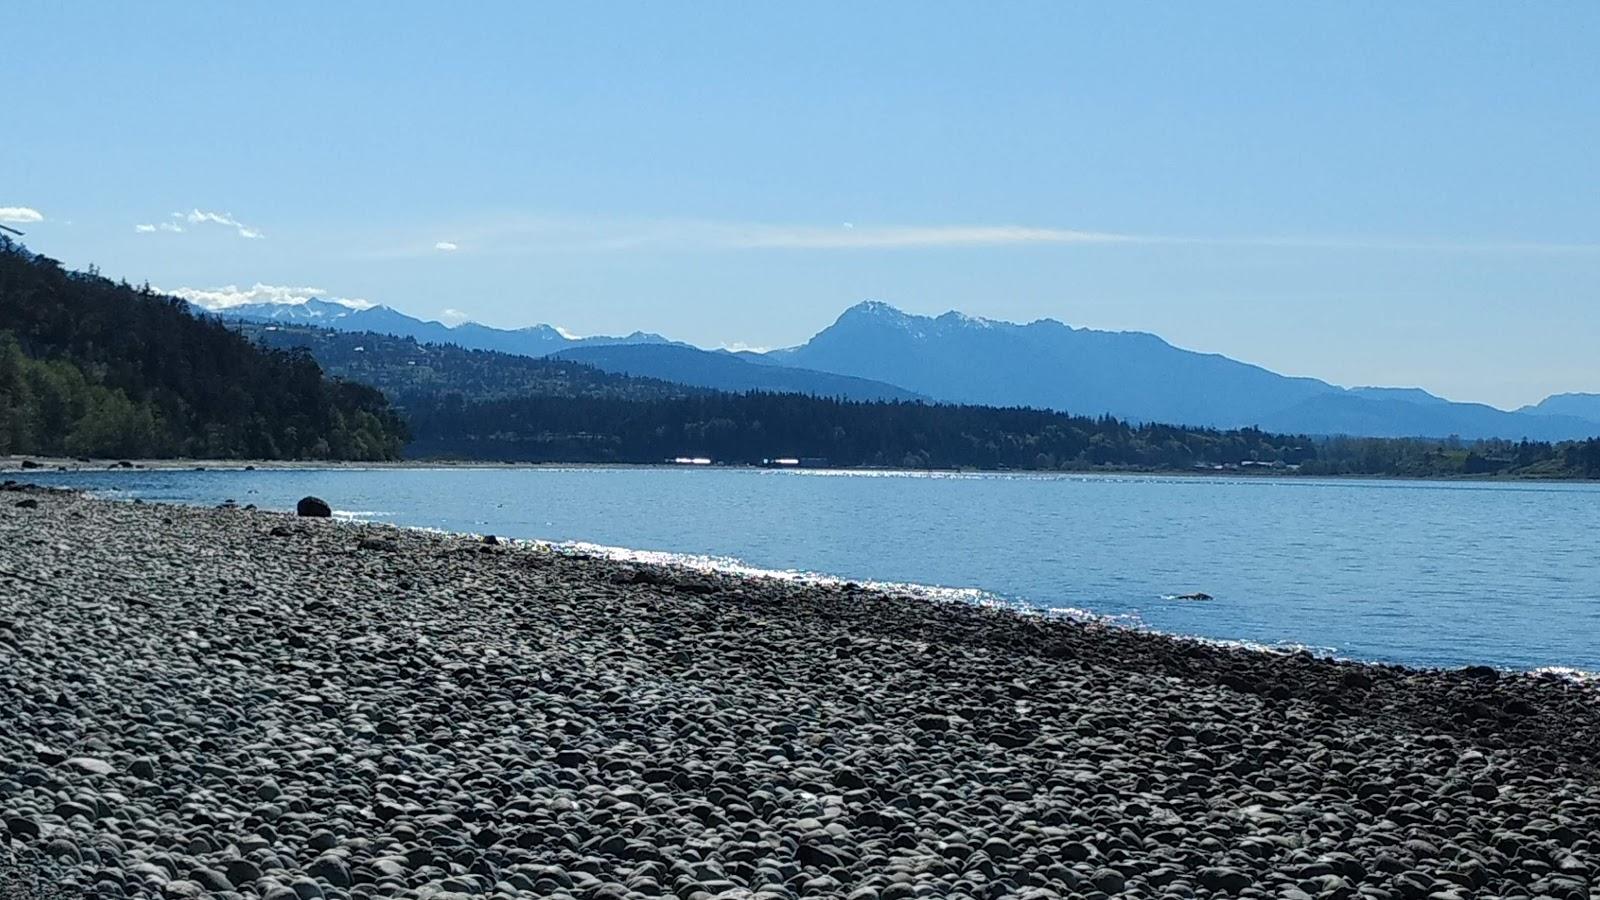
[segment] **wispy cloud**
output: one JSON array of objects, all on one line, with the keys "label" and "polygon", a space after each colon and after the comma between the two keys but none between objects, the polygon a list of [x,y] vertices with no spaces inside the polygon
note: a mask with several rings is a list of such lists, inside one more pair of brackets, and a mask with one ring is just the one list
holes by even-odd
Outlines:
[{"label": "wispy cloud", "polygon": [[1181,245],[1326,250],[1469,253],[1600,253],[1600,243],[1563,242],[1438,240],[1380,236],[1355,238],[1316,236],[1196,236],[1128,233],[1012,225],[884,226],[862,227],[846,223],[836,228],[789,226],[739,226],[726,232],[726,246],[735,248],[817,250],[948,248],[968,246],[1043,245],[1121,245],[1168,246]]},{"label": "wispy cloud", "polygon": [[162,291],[208,309],[217,310],[251,304],[301,304],[313,298],[334,302],[357,309],[370,307],[376,304],[362,299],[331,296],[322,288],[272,285],[259,282],[248,288],[242,288],[236,285],[229,285],[213,288],[197,288],[181,287]]},{"label": "wispy cloud", "polygon": [[1470,254],[1600,254],[1600,243],[1544,241],[1434,239],[1380,236],[1368,237],[1285,236],[1245,236],[1241,237],[1174,237],[1145,239],[1144,243],[1186,244],[1223,247],[1243,247],[1311,250],[1445,253]]},{"label": "wispy cloud", "polygon": [[172,218],[183,219],[192,225],[207,224],[215,224],[234,228],[238,236],[249,239],[257,239],[265,237],[260,231],[239,221],[230,213],[221,213],[206,211],[195,208],[186,213],[174,213]]},{"label": "wispy cloud", "polygon": [[939,249],[1030,247],[1215,247],[1344,252],[1555,254],[1600,254],[1600,243],[1474,240],[1383,236],[1229,235],[1214,236],[1128,232],[1013,224],[957,224],[905,225],[844,222],[834,225],[727,222],[685,219],[617,219],[570,217],[511,217],[457,228],[458,239],[450,241],[415,238],[358,254],[365,258],[403,258],[445,252],[470,242],[474,253],[507,255],[586,252],[724,252],[749,251],[844,252],[891,252]]},{"label": "wispy cloud", "polygon": [[183,233],[187,230],[181,225],[175,222],[165,222],[135,224],[134,229],[136,233],[147,234],[159,232],[174,233]]},{"label": "wispy cloud", "polygon": [[1005,225],[907,226],[861,226],[845,223],[835,228],[795,226],[746,226],[735,230],[729,236],[728,246],[739,248],[812,249],[878,249],[1008,245],[1027,244],[1104,244],[1137,242],[1139,238],[1129,235],[1090,231]]},{"label": "wispy cloud", "polygon": [[469,315],[461,310],[453,308],[447,308],[440,311],[438,320],[444,324],[453,326],[469,320]]},{"label": "wispy cloud", "polygon": [[44,221],[44,215],[35,208],[18,206],[16,207],[0,207],[0,222],[15,224],[23,224],[36,223]]},{"label": "wispy cloud", "polygon": [[188,232],[187,226],[221,226],[232,229],[239,237],[249,239],[260,239],[265,236],[261,231],[240,221],[230,213],[218,213],[195,208],[187,212],[173,212],[167,220],[156,223],[141,223],[134,226],[136,233],[154,233],[158,231],[167,233],[180,234]]},{"label": "wispy cloud", "polygon": [[1034,244],[1102,244],[1138,241],[1134,236],[1088,231],[1006,225],[909,226],[851,224],[825,226],[719,222],[699,220],[616,220],[569,218],[518,218],[463,229],[463,239],[400,245],[362,255],[379,258],[415,256],[426,252],[455,251],[468,239],[477,253],[593,252],[639,250],[693,251],[903,249]]}]

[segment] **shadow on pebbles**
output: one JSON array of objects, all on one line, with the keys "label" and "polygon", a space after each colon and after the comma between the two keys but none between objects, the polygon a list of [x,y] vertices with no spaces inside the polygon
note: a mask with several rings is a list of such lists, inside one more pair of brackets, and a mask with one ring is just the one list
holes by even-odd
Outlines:
[{"label": "shadow on pebbles", "polygon": [[0,896],[30,878],[68,896],[323,898],[973,897],[1588,898],[1600,895],[1600,708],[1593,689],[1563,679],[1480,670],[1424,672],[1212,647],[1139,633],[865,591],[633,566],[528,546],[250,512],[111,503],[60,492],[0,492],[0,859]]}]

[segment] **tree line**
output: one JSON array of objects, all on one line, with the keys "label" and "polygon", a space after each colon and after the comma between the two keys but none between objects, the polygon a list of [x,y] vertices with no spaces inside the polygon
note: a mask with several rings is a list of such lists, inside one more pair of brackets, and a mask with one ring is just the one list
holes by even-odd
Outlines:
[{"label": "tree line", "polygon": [[1109,468],[1186,469],[1201,463],[1279,462],[1290,466],[1312,457],[1310,442],[1244,429],[1231,431],[1130,424],[1109,417],[1089,418],[1031,409],[923,404],[914,402],[859,402],[794,394],[708,392],[682,397],[651,400],[533,396],[474,401],[459,395],[408,399],[404,408],[414,433],[413,454],[510,460],[651,463],[679,457],[703,457],[726,463],[757,464],[770,459],[807,458],[835,466],[878,466],[924,468],[1055,469]]},{"label": "tree line", "polygon": [[194,315],[183,301],[101,277],[96,270],[79,273],[0,235],[0,454],[376,460],[398,458],[408,438],[403,423],[380,391],[368,386],[326,378],[309,353],[261,348],[213,318]]},{"label": "tree line", "polygon": [[1416,439],[1332,437],[1319,441],[1317,458],[1302,465],[1302,473],[1318,475],[1376,475],[1396,477],[1447,477],[1600,478],[1600,438],[1568,442],[1516,441],[1496,439],[1465,441],[1458,438]]},{"label": "tree line", "polygon": [[1400,477],[1507,476],[1600,478],[1600,439],[1558,445],[1524,442],[1507,448],[1495,441],[1453,448],[1450,442],[1392,441],[1375,453],[1367,442],[1273,434],[1250,428],[1226,430],[1124,422],[1110,417],[1084,417],[1032,409],[922,404],[914,402],[857,402],[790,394],[710,393],[650,401],[599,398],[525,397],[473,402],[459,395],[412,399],[405,409],[415,435],[412,454],[509,460],[651,463],[679,457],[701,457],[732,464],[755,464],[778,458],[809,458],[834,466],[1004,469],[1058,471],[1104,470],[1185,471],[1217,469]]},{"label": "tree line", "polygon": [[796,394],[719,392],[597,370],[580,363],[418,343],[408,338],[338,332],[301,326],[243,325],[193,313],[183,301],[86,272],[73,272],[0,236],[0,453],[389,460],[402,455],[535,462],[657,463],[678,457],[701,457],[736,465],[786,458],[843,466],[1041,470],[1268,470],[1320,475],[1600,478],[1600,439],[1567,443],[1327,438],[1125,421],[1034,409],[899,402],[860,402]]},{"label": "tree line", "polygon": [[781,458],[825,460],[829,465],[1040,470],[1244,470],[1394,477],[1486,477],[1600,478],[1600,439],[1566,443],[1405,439],[1326,438],[1119,421],[1040,410],[895,402],[855,402],[790,394],[725,393],[606,372],[575,362],[419,343],[409,338],[339,332],[301,326],[243,325],[242,330],[272,347],[309,349],[329,372],[378,386],[407,417],[414,437],[408,455],[534,462],[656,463],[679,457],[702,457],[737,465]]}]

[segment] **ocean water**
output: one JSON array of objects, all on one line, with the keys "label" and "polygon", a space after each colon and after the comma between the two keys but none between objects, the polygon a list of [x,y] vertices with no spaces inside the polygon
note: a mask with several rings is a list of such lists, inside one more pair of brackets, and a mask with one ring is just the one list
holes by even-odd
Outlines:
[{"label": "ocean water", "polygon": [[[211,504],[228,499],[286,510],[307,493],[326,498],[340,515],[395,524],[659,552],[713,564],[945,588],[944,596],[1021,604],[1052,614],[1094,614],[1131,627],[1270,646],[1299,646],[1348,658],[1438,667],[1480,663],[1515,669],[1562,667],[1600,673],[1600,485],[1231,478],[557,467],[30,473],[27,480],[92,489],[117,497]],[[1198,591],[1211,600],[1175,599]]]}]

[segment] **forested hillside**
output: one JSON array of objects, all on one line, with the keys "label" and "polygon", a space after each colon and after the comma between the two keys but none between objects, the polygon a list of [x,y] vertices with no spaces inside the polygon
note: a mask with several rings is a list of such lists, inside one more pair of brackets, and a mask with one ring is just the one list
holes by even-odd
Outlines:
[{"label": "forested hillside", "polygon": [[474,402],[516,396],[598,397],[649,400],[687,396],[704,390],[652,379],[608,373],[584,364],[548,356],[536,357],[465,348],[451,344],[424,344],[408,337],[374,333],[336,331],[318,327],[244,322],[230,325],[265,347],[287,351],[307,350],[331,375],[376,387],[401,408],[417,403],[428,405],[449,394]]},{"label": "forested hillside", "polygon": [[262,349],[218,321],[192,315],[184,302],[100,277],[97,272],[75,272],[0,235],[0,453],[231,458],[396,459],[405,444],[404,425],[378,390],[364,385],[328,379],[309,354]]},{"label": "forested hillside", "polygon": [[898,402],[850,402],[794,394],[716,392],[650,379],[606,373],[573,361],[471,350],[379,334],[338,332],[313,327],[251,324],[234,326],[269,347],[308,349],[330,373],[380,387],[408,420],[414,436],[411,455],[550,462],[557,461],[657,463],[678,456],[704,456],[731,463],[757,463],[769,458],[814,457],[839,465],[1017,468],[1188,467],[1197,462],[1279,461],[1290,465],[1308,458],[1306,439],[1276,438],[1252,431],[1226,432],[1155,425],[1135,427],[1113,420],[1076,417],[1048,411]]},{"label": "forested hillside", "polygon": [[1033,409],[842,401],[787,394],[705,394],[648,403],[606,398],[522,397],[470,403],[451,398],[406,409],[415,435],[414,454],[536,461],[656,462],[676,457],[704,457],[727,463],[755,463],[780,457],[814,457],[833,466],[1047,470],[1127,470],[1168,471],[1213,469],[1407,477],[1600,477],[1600,440],[1562,444],[1491,442],[1470,444],[1416,441],[1323,441],[1250,429],[1218,430],[1153,424],[1131,425],[1109,417],[1089,418]]},{"label": "forested hillside", "polygon": [[367,333],[348,333],[301,326],[245,325],[244,332],[273,348],[308,348],[329,373],[379,386],[407,418],[413,434],[409,455],[515,461],[653,463],[685,455],[738,464],[786,457],[825,460],[828,465],[1053,470],[1175,470],[1215,469],[1409,477],[1600,477],[1600,441],[1560,444],[1538,442],[1316,439],[1245,429],[1227,431],[1154,424],[1135,426],[1107,417],[1084,417],[1042,410],[897,402],[850,402],[792,394],[719,392],[614,374],[556,358],[537,359]]},{"label": "forested hillside", "polygon": [[1600,478],[1600,438],[1562,442],[1488,440],[1478,441],[1340,437],[1321,440],[1317,446],[1317,459],[1302,466],[1302,474],[1325,475],[1374,475],[1423,478],[1444,477],[1501,477],[1566,479],[1575,478]]},{"label": "forested hillside", "polygon": [[537,461],[658,462],[680,456],[705,457],[728,463],[756,463],[777,457],[817,458],[835,466],[1046,469],[1111,467],[1164,469],[1188,468],[1200,462],[1236,463],[1259,460],[1297,464],[1315,454],[1309,440],[1271,436],[1251,430],[1225,432],[1154,425],[1132,426],[1109,418],[1093,419],[1040,410],[922,404],[911,402],[852,402],[790,394],[707,394],[650,402],[603,398],[522,397],[467,404],[453,398],[407,407],[417,453]]}]

